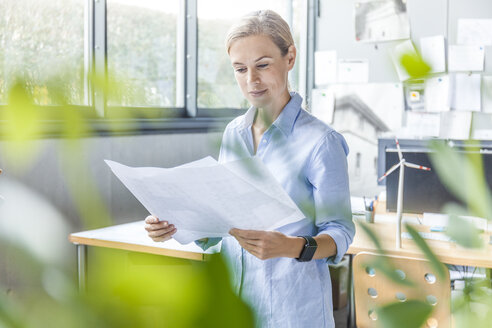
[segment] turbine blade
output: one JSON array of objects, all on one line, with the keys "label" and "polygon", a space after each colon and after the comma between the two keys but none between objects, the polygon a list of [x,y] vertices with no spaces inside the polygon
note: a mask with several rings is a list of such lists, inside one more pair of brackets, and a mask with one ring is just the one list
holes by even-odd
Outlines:
[{"label": "turbine blade", "polygon": [[399,142],[397,138],[395,136],[395,140],[397,148],[399,159],[401,161],[403,157],[402,154]]},{"label": "turbine blade", "polygon": [[431,169],[427,167],[420,165],[415,164],[407,162],[405,162],[405,166],[412,168],[428,171],[431,171]]},{"label": "turbine blade", "polygon": [[390,174],[395,170],[401,165],[401,161],[400,163],[398,163],[391,167],[383,176],[378,179],[378,181],[382,181],[384,178]]}]

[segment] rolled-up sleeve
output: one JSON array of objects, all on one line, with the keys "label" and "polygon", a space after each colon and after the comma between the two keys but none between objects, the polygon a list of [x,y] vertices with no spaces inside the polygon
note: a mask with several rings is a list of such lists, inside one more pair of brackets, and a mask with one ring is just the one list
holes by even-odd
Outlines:
[{"label": "rolled-up sleeve", "polygon": [[208,238],[200,239],[195,241],[195,244],[201,248],[205,251],[209,248],[219,243],[222,239],[221,237],[215,237],[213,238]]},{"label": "rolled-up sleeve", "polygon": [[344,138],[338,132],[332,131],[320,139],[313,152],[308,167],[306,176],[313,187],[313,195],[315,210],[315,223],[318,229],[318,235],[326,234],[332,237],[336,244],[337,248],[337,254],[327,259],[328,263],[337,264],[346,252],[352,242],[355,232],[355,227],[352,220],[347,163],[348,146]]}]

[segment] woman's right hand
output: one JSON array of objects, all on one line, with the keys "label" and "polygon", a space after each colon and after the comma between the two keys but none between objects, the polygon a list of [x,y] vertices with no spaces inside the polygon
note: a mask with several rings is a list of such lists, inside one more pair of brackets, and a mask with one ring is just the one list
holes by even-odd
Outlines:
[{"label": "woman's right hand", "polygon": [[173,234],[175,234],[177,230],[173,224],[169,224],[168,221],[161,221],[156,217],[151,215],[145,218],[145,228],[148,232],[148,236],[155,242],[162,242],[171,239]]}]

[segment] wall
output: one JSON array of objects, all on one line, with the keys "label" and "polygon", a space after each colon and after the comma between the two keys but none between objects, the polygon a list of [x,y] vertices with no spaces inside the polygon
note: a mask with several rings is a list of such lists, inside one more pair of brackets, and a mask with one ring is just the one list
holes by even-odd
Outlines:
[{"label": "wall", "polygon": [[[369,62],[369,83],[398,82],[398,77],[389,57],[388,50],[401,41],[393,41],[377,43],[371,43],[355,42],[354,4],[360,1],[354,0],[319,0],[319,16],[316,23],[316,50],[337,50],[338,59],[354,59],[367,58]],[[457,24],[459,18],[492,18],[492,0],[474,0],[470,1],[462,0],[407,0],[407,12],[410,20],[411,38],[417,48],[420,48],[420,38],[438,35],[444,35],[449,44],[456,44],[457,36]],[[486,50],[485,69],[484,74],[492,74],[492,47],[488,46]]]},{"label": "wall", "polygon": [[196,134],[172,134],[114,137],[98,137],[81,139],[80,147],[77,156],[81,156],[80,162],[85,163],[80,167],[66,156],[73,156],[64,150],[66,139],[44,139],[33,141],[33,149],[39,149],[39,155],[35,156],[29,167],[23,170],[17,160],[8,161],[7,154],[8,141],[0,141],[0,167],[5,171],[0,177],[12,179],[39,193],[56,208],[60,211],[75,229],[83,228],[74,205],[67,180],[67,174],[72,171],[79,175],[76,187],[82,194],[89,189],[92,182],[96,183],[97,188],[101,195],[108,205],[115,223],[126,222],[142,218],[146,213],[145,209],[139,203],[111,172],[103,160],[110,159],[131,166],[143,166],[172,167],[210,155],[217,158],[222,133],[198,133]]}]

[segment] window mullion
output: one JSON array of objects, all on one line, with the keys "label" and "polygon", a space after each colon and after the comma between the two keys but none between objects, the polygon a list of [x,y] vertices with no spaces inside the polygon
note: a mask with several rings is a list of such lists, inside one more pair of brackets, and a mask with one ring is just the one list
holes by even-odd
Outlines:
[{"label": "window mullion", "polygon": [[106,100],[106,96],[104,92],[104,87],[107,76],[107,7],[106,0],[89,0],[93,2],[94,9],[93,34],[94,71],[97,81],[93,86],[93,104],[98,115],[101,117],[105,117]]},{"label": "window mullion", "polygon": [[93,0],[86,0],[84,14],[84,86],[83,95],[84,103],[89,106],[93,106],[93,92],[91,80],[91,76],[94,69],[94,52],[93,54],[94,46],[94,7]]},{"label": "window mullion", "polygon": [[185,52],[186,56],[185,67],[186,74],[185,89],[186,93],[185,102],[186,112],[189,117],[197,117],[197,79],[198,53],[197,46],[198,48],[197,35],[197,0],[185,0],[186,11],[186,47]]},{"label": "window mullion", "polygon": [[176,107],[181,108],[185,108],[186,82],[186,31],[187,27],[186,24],[187,20],[186,5],[186,0],[180,0],[180,5],[177,17],[177,25],[176,48]]},{"label": "window mullion", "polygon": [[307,30],[306,37],[307,35],[306,46],[306,71],[307,71],[305,84],[306,88],[306,103],[309,109],[311,107],[311,92],[314,87],[314,61],[315,37],[315,31],[317,15],[316,16],[317,11],[318,1],[316,0],[308,0],[307,17]]}]

